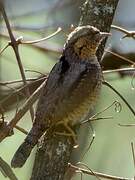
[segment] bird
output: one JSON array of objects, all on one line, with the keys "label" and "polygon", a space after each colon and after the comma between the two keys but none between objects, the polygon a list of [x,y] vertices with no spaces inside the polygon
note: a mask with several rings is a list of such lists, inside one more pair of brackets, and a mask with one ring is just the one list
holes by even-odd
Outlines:
[{"label": "bird", "polygon": [[30,131],[14,155],[11,161],[11,166],[14,168],[18,167],[22,167],[25,163],[31,152],[33,148],[38,142],[41,136],[52,127],[63,126],[64,133],[58,132],[58,134],[64,135],[69,134],[75,141],[75,133],[73,127],[87,117],[88,114],[95,106],[101,90],[103,77],[102,73],[102,69],[100,64],[96,56],[96,52],[102,40],[110,35],[110,33],[102,32],[95,27],[88,25],[84,26],[79,26],[74,29],[68,36],[61,55],[58,62],[54,66],[49,74],[47,81],[45,85],[42,90],[41,94],[38,101],[35,115],[33,125]]}]

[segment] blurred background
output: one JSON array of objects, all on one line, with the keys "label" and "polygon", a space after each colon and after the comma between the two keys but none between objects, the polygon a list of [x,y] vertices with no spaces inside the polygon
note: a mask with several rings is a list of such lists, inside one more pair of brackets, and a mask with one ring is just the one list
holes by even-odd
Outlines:
[{"label": "blurred background", "polygon": [[[31,94],[43,81],[42,77],[49,72],[58,60],[65,41],[71,29],[71,25],[77,26],[80,16],[80,7],[84,1],[82,0],[37,0],[24,1],[12,0],[5,0],[5,7],[13,32],[16,37],[23,36],[24,40],[35,40],[47,36],[56,31],[58,27],[62,27],[63,30],[58,34],[52,38],[41,43],[33,45],[19,45],[19,51],[20,55],[27,79],[29,79]],[[116,100],[120,102],[122,107],[121,112],[117,113],[114,106],[113,106],[101,115],[101,117],[106,117],[111,116],[114,118],[110,120],[103,120],[92,122],[93,127],[96,135],[95,139],[91,147],[82,160],[91,169],[100,172],[117,176],[128,177],[133,177],[135,174],[135,170],[132,155],[131,142],[135,142],[135,126],[129,127],[122,127],[117,124],[134,124],[134,117],[127,107],[118,96],[107,87],[103,86],[101,95],[95,112],[98,112],[111,104]],[[4,85],[1,82],[13,81],[21,78],[15,55],[11,47],[8,47],[0,56],[0,104],[4,112],[6,122],[9,121],[14,117],[16,111],[16,107],[21,107],[24,101],[25,101],[23,84],[21,83],[8,84]],[[135,104],[134,100],[135,94],[135,90],[131,85],[133,74],[125,72],[127,73],[111,73],[104,75],[105,79],[111,83],[128,101],[131,106],[135,109]],[[123,56],[135,62],[135,41],[131,38],[126,38],[121,40],[123,34],[115,30],[112,30],[112,35],[108,41],[106,48]],[[119,2],[113,23],[128,30],[135,30],[135,13],[134,9],[135,5],[135,0],[119,0]],[[5,139],[0,145],[0,156],[9,164],[16,150],[26,136],[15,128],[14,135]],[[132,66],[132,65],[109,53],[105,53],[102,65],[104,70],[113,69]],[[15,173],[19,180],[29,180],[31,173],[36,149],[35,149],[26,163],[23,168],[14,170]],[[0,49],[2,49],[9,41],[7,30],[1,16],[0,19]],[[29,111],[18,124],[20,126],[27,130],[32,126]],[[85,148],[86,150],[91,140],[92,133],[91,130],[83,138],[88,141]],[[94,177],[83,175],[83,179],[97,179]],[[0,175],[0,179],[5,180],[6,179],[1,172]],[[77,174],[73,179],[80,179],[80,174]],[[38,79],[38,82],[31,83],[33,79]],[[16,89],[21,89],[17,95]]]}]

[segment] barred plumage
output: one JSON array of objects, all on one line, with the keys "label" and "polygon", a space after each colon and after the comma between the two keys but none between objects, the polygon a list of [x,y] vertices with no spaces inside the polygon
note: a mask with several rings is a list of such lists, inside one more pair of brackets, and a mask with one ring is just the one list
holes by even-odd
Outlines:
[{"label": "barred plumage", "polygon": [[60,60],[54,67],[51,71],[45,86],[42,91],[37,107],[34,123],[32,128],[22,144],[17,151],[14,156],[11,163],[12,167],[21,167],[25,162],[30,154],[33,147],[37,144],[38,140],[47,129],[48,131],[50,127],[55,126],[60,122],[67,125],[71,128],[85,117],[94,106],[100,92],[102,81],[102,71],[99,63],[97,59],[95,54],[99,44],[103,38],[108,36],[108,33],[102,33],[97,29],[91,26],[83,26],[75,29],[69,36],[66,43]]}]

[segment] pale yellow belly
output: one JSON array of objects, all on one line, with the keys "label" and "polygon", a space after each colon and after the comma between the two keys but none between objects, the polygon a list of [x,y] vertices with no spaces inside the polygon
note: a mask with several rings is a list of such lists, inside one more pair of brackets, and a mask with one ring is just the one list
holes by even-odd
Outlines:
[{"label": "pale yellow belly", "polygon": [[[63,121],[65,121],[72,125],[74,125],[83,120],[87,117],[90,111],[92,111],[92,110],[94,107],[99,96],[99,91],[98,93],[96,89],[96,92],[93,92],[89,97],[88,95],[88,99],[87,97],[84,102],[80,103],[80,105],[79,105],[65,116],[64,118],[63,116]],[[99,89],[98,92],[100,89],[99,87]]]}]

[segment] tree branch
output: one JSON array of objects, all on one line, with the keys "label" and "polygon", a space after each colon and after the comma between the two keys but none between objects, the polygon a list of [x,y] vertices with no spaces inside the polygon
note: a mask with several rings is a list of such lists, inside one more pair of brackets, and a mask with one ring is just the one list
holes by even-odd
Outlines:
[{"label": "tree branch", "polygon": [[0,156],[0,170],[3,174],[4,176],[9,178],[11,180],[18,180],[11,168],[7,163],[8,162],[5,162]]},{"label": "tree branch", "polygon": [[74,169],[74,171],[79,171],[85,174],[98,177],[101,178],[103,178],[111,180],[133,180],[133,178],[127,178],[114,176],[110,175],[97,172],[84,169],[73,165],[69,163],[69,167],[72,169]]},{"label": "tree branch", "polygon": [[45,80],[36,91],[29,97],[25,103],[18,111],[14,117],[8,124],[4,123],[2,127],[0,129],[0,143],[5,137],[9,136],[10,133],[15,126],[18,122],[24,115],[29,109],[38,98],[40,94],[41,90],[44,86],[46,82]]},{"label": "tree branch", "polygon": [[[18,44],[13,34],[9,23],[8,18],[7,16],[2,2],[0,2],[0,9],[1,11],[6,24],[9,35],[11,40],[10,44],[12,47],[14,51],[16,58],[19,68],[21,75],[24,85],[27,85],[27,83],[24,71],[21,60],[19,53]],[[25,90],[26,94],[26,97],[29,98],[30,94],[29,88],[27,86]],[[32,120],[34,117],[34,112],[33,107],[30,107],[30,112]]]},{"label": "tree branch", "polygon": [[[111,28],[111,26],[113,19],[116,8],[119,1],[120,0],[86,0],[82,8],[82,16],[81,16],[79,25],[86,25],[88,24],[96,27],[100,30],[102,31],[109,32]],[[97,52],[97,57],[100,62],[103,59],[101,58],[103,53],[106,41],[106,38],[101,44]]]}]

